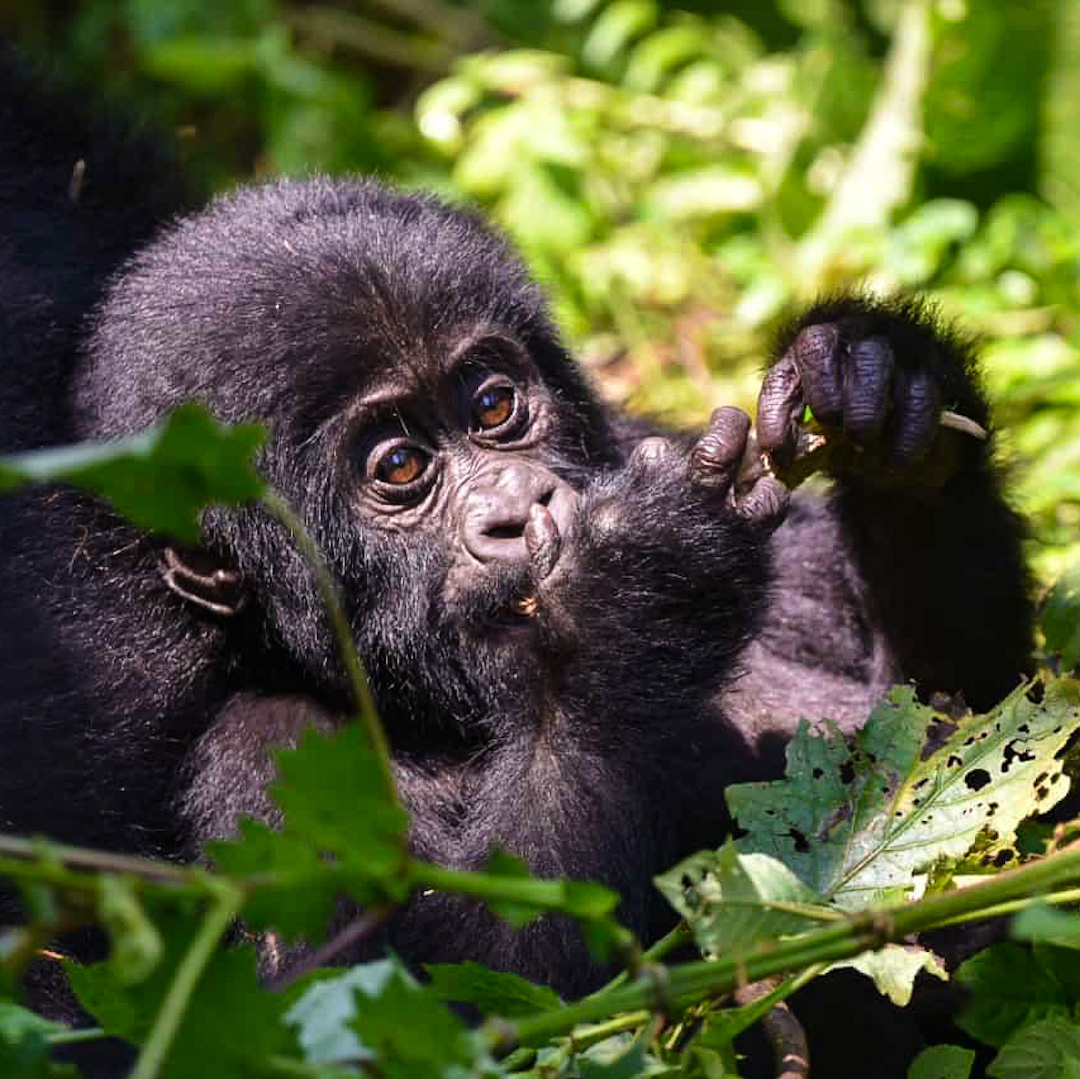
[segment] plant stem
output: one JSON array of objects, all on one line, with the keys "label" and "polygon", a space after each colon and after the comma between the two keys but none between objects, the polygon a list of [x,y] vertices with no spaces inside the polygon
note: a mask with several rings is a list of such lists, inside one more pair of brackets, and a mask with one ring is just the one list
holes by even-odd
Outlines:
[{"label": "plant stem", "polygon": [[954,925],[965,924],[974,920],[979,920],[1017,913],[1038,904],[1055,905],[1072,904],[1080,902],[1080,888],[1070,888],[999,903],[973,912],[960,914],[937,923],[934,928],[943,928]]},{"label": "plant stem", "polygon": [[565,911],[566,892],[562,881],[521,877],[493,877],[480,872],[473,872],[450,869],[423,861],[412,861],[408,872],[414,888],[430,888],[490,901],[520,902],[543,909]]},{"label": "plant stem", "polygon": [[[685,920],[681,920],[676,926],[641,954],[640,963],[658,963],[669,953],[682,945],[691,943],[693,939],[692,932]],[[630,977],[630,972],[623,970],[604,986],[588,995],[592,997],[600,996],[626,983]]]},{"label": "plant stem", "polygon": [[216,886],[217,900],[209,911],[189,949],[179,965],[150,1033],[140,1052],[130,1079],[157,1079],[200,979],[220,942],[242,907],[244,896],[242,892],[220,881]]},{"label": "plant stem", "polygon": [[[185,885],[208,880],[208,874],[196,867],[183,867],[151,859],[53,843],[49,841],[0,835],[0,875],[26,877],[76,887],[80,882],[71,873],[111,872],[127,874],[147,881],[165,884]],[[97,887],[96,880],[87,878],[87,884]]]},{"label": "plant stem", "polygon": [[617,1016],[602,1023],[580,1028],[570,1035],[571,1048],[574,1053],[579,1053],[615,1034],[636,1029],[646,1023],[651,1013],[646,1009]]},{"label": "plant stem", "polygon": [[496,1038],[496,1051],[505,1051],[517,1044],[535,1044],[570,1032],[580,1023],[597,1022],[621,1012],[687,1007],[708,997],[763,978],[849,958],[907,936],[961,919],[974,920],[1004,904],[1026,899],[1080,880],[1080,847],[1073,846],[1030,865],[1007,871],[986,882],[886,909],[859,913],[839,923],[777,943],[769,943],[743,954],[669,968],[663,1001],[658,1000],[654,981],[640,978],[629,985],[585,998],[562,1009],[522,1019],[515,1024],[500,1019],[501,1033]]},{"label": "plant stem", "polygon": [[298,516],[276,491],[266,490],[260,500],[270,514],[286,528],[311,568],[319,595],[331,624],[358,710],[358,717],[366,730],[371,748],[377,759],[387,792],[396,805],[398,799],[390,749],[380,721],[366,672],[358,653],[352,630],[342,604],[338,587],[321,551]]},{"label": "plant stem", "polygon": [[45,1035],[45,1041],[51,1047],[73,1044],[106,1038],[106,1033],[101,1027],[90,1027],[66,1031],[63,1031]]}]

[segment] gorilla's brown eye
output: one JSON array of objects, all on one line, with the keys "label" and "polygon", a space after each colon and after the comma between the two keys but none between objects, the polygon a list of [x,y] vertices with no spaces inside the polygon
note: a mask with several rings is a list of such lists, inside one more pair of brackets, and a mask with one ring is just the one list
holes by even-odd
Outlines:
[{"label": "gorilla's brown eye", "polygon": [[422,451],[412,446],[401,445],[393,448],[378,460],[375,470],[376,478],[382,482],[394,485],[405,485],[414,481],[422,474],[428,463],[428,458]]},{"label": "gorilla's brown eye", "polygon": [[477,428],[481,430],[490,430],[503,425],[513,416],[515,408],[515,392],[512,386],[498,385],[481,389],[473,400],[473,418]]}]

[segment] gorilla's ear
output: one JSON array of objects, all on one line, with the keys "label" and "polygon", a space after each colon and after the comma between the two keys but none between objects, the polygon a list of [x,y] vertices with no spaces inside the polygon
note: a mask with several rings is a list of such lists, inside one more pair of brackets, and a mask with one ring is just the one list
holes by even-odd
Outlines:
[{"label": "gorilla's ear", "polygon": [[247,594],[240,574],[234,569],[222,565],[220,561],[205,551],[195,548],[179,550],[166,546],[159,569],[165,584],[173,591],[184,599],[219,616],[230,617],[240,612],[247,601]]}]

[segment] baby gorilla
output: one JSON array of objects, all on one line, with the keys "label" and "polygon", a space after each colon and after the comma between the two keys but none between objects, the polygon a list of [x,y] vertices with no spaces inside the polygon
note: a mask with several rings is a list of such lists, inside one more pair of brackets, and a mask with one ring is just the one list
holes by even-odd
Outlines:
[{"label": "baby gorilla", "polygon": [[[225,421],[262,420],[272,428],[259,468],[300,513],[338,579],[390,741],[417,853],[453,867],[479,867],[496,843],[522,856],[534,872],[600,880],[619,890],[627,923],[648,938],[666,922],[650,876],[728,832],[723,786],[780,774],[783,747],[799,714],[857,723],[890,683],[910,679],[987,706],[1013,686],[1026,665],[1032,625],[1018,524],[999,493],[988,444],[938,428],[941,406],[989,423],[967,350],[910,304],[843,299],[813,308],[784,335],[759,400],[759,441],[783,460],[804,405],[855,448],[832,461],[833,491],[796,495],[782,525],[783,495],[768,476],[747,488],[737,476],[750,421],[721,409],[703,434],[678,434],[623,415],[601,403],[559,340],[538,290],[503,243],[472,215],[370,182],[316,179],[242,189],[184,217],[156,158],[0,59],[0,443],[6,450],[128,434],[195,396]],[[305,724],[338,725],[353,709],[347,681],[306,564],[285,532],[257,508],[206,513],[200,550],[184,552],[138,532],[94,499],[61,489],[7,496],[0,519],[1,816],[4,830],[111,848],[190,858],[246,811],[273,820],[264,792],[272,745],[293,743]],[[412,964],[468,957],[579,993],[600,978],[575,931],[553,918],[515,932],[484,909],[434,894],[411,902],[371,948],[391,945]],[[72,167],[81,159],[83,182],[73,198]]]}]

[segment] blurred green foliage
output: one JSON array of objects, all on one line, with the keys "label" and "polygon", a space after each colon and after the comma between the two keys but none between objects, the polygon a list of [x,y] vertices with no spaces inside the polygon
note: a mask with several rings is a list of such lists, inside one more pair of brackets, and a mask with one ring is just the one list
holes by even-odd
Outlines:
[{"label": "blurred green foliage", "polygon": [[482,0],[361,0],[354,2],[159,0],[52,0],[31,6],[0,0],[0,31],[56,57],[61,65],[177,128],[194,172],[210,188],[279,171],[369,170],[482,204],[512,236],[547,287],[566,333],[609,396],[678,420],[701,419],[720,402],[752,407],[773,327],[786,310],[821,293],[858,284],[874,290],[921,289],[985,344],[987,384],[997,402],[1004,454],[1015,464],[1017,500],[1033,521],[1032,557],[1045,580],[1080,560],[1080,344],[1077,229],[1080,224],[1080,148],[1072,112],[1080,90],[1080,1],[1048,0],[1006,6],[993,0],[794,0],[717,3],[647,0]]}]

